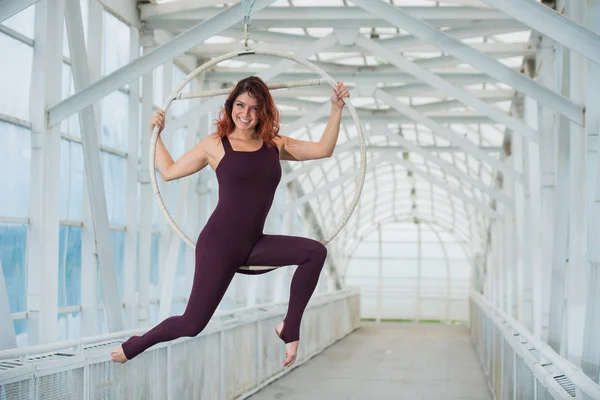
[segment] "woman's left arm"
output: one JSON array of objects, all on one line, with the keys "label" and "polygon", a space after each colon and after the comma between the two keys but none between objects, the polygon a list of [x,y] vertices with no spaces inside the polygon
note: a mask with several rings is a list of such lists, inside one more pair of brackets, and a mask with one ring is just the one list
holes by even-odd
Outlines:
[{"label": "woman's left arm", "polygon": [[284,160],[299,161],[311,160],[331,157],[335,148],[339,134],[342,112],[344,105],[344,98],[348,98],[349,94],[348,90],[344,84],[339,82],[331,95],[331,111],[327,125],[321,138],[318,142],[305,141],[287,137],[282,135],[276,140],[280,151],[280,159]]}]

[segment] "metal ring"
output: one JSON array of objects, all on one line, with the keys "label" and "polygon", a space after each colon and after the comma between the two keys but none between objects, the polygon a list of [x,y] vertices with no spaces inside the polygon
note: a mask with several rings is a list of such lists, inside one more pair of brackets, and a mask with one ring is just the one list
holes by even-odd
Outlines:
[{"label": "metal ring", "polygon": [[[333,78],[320,68],[306,60],[296,58],[294,54],[264,50],[252,50],[240,52],[231,52],[213,59],[200,66],[190,73],[173,91],[168,97],[162,108],[166,113],[181,90],[195,77],[206,70],[223,61],[245,55],[252,54],[271,56],[287,59],[301,64],[318,74],[334,88],[338,84]],[[351,203],[341,219],[330,233],[320,242],[327,245],[341,230],[348,220],[358,203],[364,184],[366,172],[366,149],[363,128],[355,108],[350,101],[346,101],[346,105],[351,114],[357,129],[361,159],[360,164],[360,173],[356,181],[357,187]],[[149,166],[150,176],[155,195],[164,216],[173,230],[178,234],[183,241],[195,249],[195,243],[181,230],[168,211],[161,196],[156,177],[155,162],[156,146],[159,134],[156,126],[152,135],[150,146]],[[267,270],[276,269],[277,267],[267,267],[241,266],[241,270]]]}]

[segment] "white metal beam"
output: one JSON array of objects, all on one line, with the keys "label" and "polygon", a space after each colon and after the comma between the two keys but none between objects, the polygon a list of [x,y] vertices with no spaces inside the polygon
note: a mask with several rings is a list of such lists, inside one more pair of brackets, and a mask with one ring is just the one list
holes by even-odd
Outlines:
[{"label": "white metal beam", "polygon": [[[500,214],[486,205],[466,195],[463,191],[444,182],[442,178],[432,175],[411,163],[395,156],[385,156],[370,162],[369,171],[374,171],[380,165],[387,162],[391,163],[395,165],[400,165],[432,183],[434,185],[441,187],[449,193],[459,198],[465,202],[471,205],[491,218],[502,218]],[[291,204],[286,205],[286,208],[293,208],[308,202],[314,198],[330,190],[334,187],[345,184],[350,179],[355,178],[358,174],[358,170],[352,170],[340,176],[334,181],[313,190],[309,193],[296,200]]]},{"label": "white metal beam", "polygon": [[567,98],[541,85],[498,62],[473,49],[469,45],[455,39],[400,10],[395,7],[380,0],[375,1],[369,0],[352,0],[355,4],[424,40],[472,65],[478,69],[513,87],[517,90],[533,98],[564,115],[580,125],[584,125],[584,110],[582,106],[574,103]]},{"label": "white metal beam", "polygon": [[[496,57],[496,54],[501,55],[508,53],[516,53],[526,55],[531,55],[535,53],[528,43],[475,43],[470,45],[473,49],[486,54],[491,57]],[[197,44],[189,52],[199,57],[210,58],[232,51],[239,51],[242,46],[241,42],[220,43],[220,44],[209,43]],[[440,53],[440,49],[431,44],[424,43],[419,38],[401,43],[389,47],[395,51],[408,51],[418,53]],[[287,52],[296,52],[303,46],[287,43],[283,41],[276,43],[269,43],[259,42],[252,45],[252,48],[256,50],[272,50]],[[352,45],[347,47],[337,46],[330,47],[330,51],[335,52],[354,53],[363,51],[360,47]]]},{"label": "white metal beam", "polygon": [[61,98],[64,9],[64,0],[53,1],[45,0],[35,4],[35,24],[33,58],[33,66],[30,90],[31,140],[31,169],[29,219],[27,243],[27,314],[28,346],[52,342],[57,340],[58,301],[59,219],[60,192],[56,180],[60,175],[61,136],[58,128],[54,129],[46,127],[45,111],[48,105],[53,104]]},{"label": "white metal beam", "polygon": [[461,190],[455,187],[451,186],[441,178],[433,175],[425,171],[408,161],[396,157],[389,161],[396,165],[400,165],[406,169],[411,171],[415,174],[429,181],[434,185],[442,188],[452,195],[460,199],[466,203],[472,206],[477,210],[482,212],[487,216],[493,219],[502,219],[502,215],[495,210],[489,207],[489,205],[482,203],[468,196]]},{"label": "white metal beam", "polygon": [[517,181],[522,181],[522,175],[509,166],[508,166],[498,159],[481,150],[477,145],[448,128],[442,126],[426,116],[415,111],[410,107],[400,102],[396,99],[383,91],[377,89],[376,95],[401,113],[415,121],[426,126],[436,134],[450,141],[463,149],[473,156],[501,171],[507,176]]},{"label": "white metal beam", "polygon": [[[159,224],[158,257],[158,290],[160,302],[162,302],[164,295],[165,272],[169,267],[167,259],[172,236],[177,236],[171,228],[166,218],[159,218]],[[162,86],[163,97],[169,95],[174,87],[173,76],[174,63],[169,59],[162,67],[162,81],[157,82],[159,86]],[[161,184],[160,190],[165,204],[172,204],[170,199],[174,199],[176,194],[175,189],[184,184],[184,180],[182,179],[173,184],[163,184],[159,179],[157,183]],[[169,135],[161,138],[166,148],[169,149],[175,141],[175,135]],[[178,252],[170,255],[177,263]],[[171,303],[169,299],[167,304],[163,305],[169,307],[167,312],[170,312],[170,307]],[[193,145],[184,147],[186,149],[192,149]],[[159,320],[166,318],[161,316],[159,311]],[[161,309],[163,303],[159,303],[159,310]],[[179,212],[182,210],[178,207],[175,212]],[[170,264],[171,267],[177,264]],[[168,296],[172,296],[171,292]]]},{"label": "white metal beam", "polygon": [[[402,97],[421,98],[425,97],[448,98],[448,95],[425,84],[417,85],[423,89],[417,90],[416,85],[411,84],[404,86],[393,86],[384,88],[386,92],[396,97]],[[319,86],[308,89],[302,88],[287,90],[273,91],[272,96],[276,99],[280,99],[304,97],[329,97],[330,89],[325,86]],[[485,101],[494,102],[512,100],[515,93],[512,89],[502,89],[498,90],[469,90],[470,93]],[[418,109],[419,107],[428,108],[428,103],[414,107]],[[352,88],[351,84],[347,84],[348,88]],[[358,97],[362,97],[360,93]]]},{"label": "white metal beam", "polygon": [[477,188],[494,199],[505,204],[508,208],[512,208],[512,201],[510,198],[499,191],[486,185],[481,181],[472,177],[467,173],[456,167],[451,163],[438,157],[423,149],[418,145],[400,136],[399,136],[394,139],[398,141],[410,152],[417,153],[425,160],[437,165],[446,173],[450,174],[458,179],[468,183],[474,188]]},{"label": "white metal beam", "polygon": [[[486,21],[484,25],[474,23],[472,27],[450,29],[445,31],[446,34],[456,39],[463,39],[497,35],[520,31],[527,29],[523,25],[514,21],[503,21],[500,23],[493,21]],[[291,47],[301,47],[309,44],[317,38],[307,35],[292,34],[258,29],[254,26],[250,34],[250,40],[257,42],[267,42],[275,46],[283,43],[287,46],[285,50],[289,51]],[[397,51],[402,50],[406,50],[424,44],[419,38],[412,35],[403,35],[380,39],[373,39],[377,42],[388,47],[392,48]],[[219,36],[223,36],[241,40],[245,37],[243,30],[235,29],[229,29],[219,33]],[[336,45],[330,51],[349,52],[358,50],[355,46]]]},{"label": "white metal beam", "polygon": [[[121,312],[121,303],[118,289],[116,269],[114,259],[113,245],[111,240],[107,206],[98,141],[96,119],[93,106],[89,106],[79,111],[79,119],[86,177],[98,258],[102,287],[103,300],[106,313],[109,331],[114,332],[123,330],[123,324]],[[90,83],[89,69],[79,0],[66,0],[65,16],[71,56],[73,79],[75,90],[80,90]]]},{"label": "white metal beam", "polygon": [[[411,73],[406,73],[397,71],[391,72],[372,72],[364,71],[358,74],[341,72],[335,73],[337,79],[344,82],[355,82],[360,85],[372,85],[380,83],[417,83],[422,81]],[[226,83],[238,81],[248,76],[253,75],[270,70],[270,68],[255,69],[257,68],[247,69],[220,68],[206,73],[206,79],[211,82]],[[437,75],[441,79],[466,85],[470,84],[489,83],[497,83],[497,80],[484,73],[476,71],[453,71],[451,72],[443,72]],[[311,71],[303,70],[305,71],[296,70],[283,73],[279,75],[278,81],[296,81],[309,79],[316,74]]]},{"label": "white metal beam", "polygon": [[[138,253],[138,184],[137,186],[139,162],[138,152],[139,148],[139,130],[138,123],[140,115],[140,87],[139,80],[135,80],[129,84],[128,109],[127,157],[126,188],[126,220],[124,258],[124,294],[123,298],[124,308],[123,312],[125,329],[135,329],[136,284]],[[130,28],[130,44],[129,53],[131,62],[139,57],[140,39],[138,29]]]},{"label": "white metal beam", "polygon": [[[487,115],[467,111],[465,112],[446,112],[428,113],[427,117],[439,124],[496,124],[496,122],[489,119]],[[404,115],[399,114],[393,110],[381,110],[381,112],[362,112],[358,113],[359,117],[363,123],[379,123],[400,124],[413,123],[414,120]],[[288,118],[297,118],[304,115],[306,112],[293,110],[286,110],[281,113],[282,123],[289,123]],[[342,123],[353,124],[353,119],[348,114],[342,117]],[[324,116],[314,122],[319,122],[326,121],[328,117]]]},{"label": "white metal beam", "polygon": [[357,177],[360,172],[356,169],[349,171],[335,179],[334,181],[327,182],[327,184],[315,189],[301,197],[294,200],[294,202],[286,205],[285,209],[294,209],[308,202],[314,198],[318,196],[327,192],[333,188],[344,184],[350,179]]},{"label": "white metal beam", "polygon": [[[338,72],[359,74],[365,72],[373,73],[378,72],[385,74],[398,71],[396,66],[390,63],[383,63],[384,60],[378,60],[378,65],[351,65],[341,62],[342,57],[327,61],[323,61],[311,60],[311,63],[327,71],[328,73],[333,74]],[[447,72],[466,72],[469,70],[464,68],[457,69],[456,66],[464,62],[452,56],[442,56],[416,59],[413,62],[421,67],[435,69],[434,73]],[[491,53],[490,56],[497,59],[513,57],[534,55],[534,51],[524,52],[525,44],[520,44],[512,51]],[[243,62],[251,63],[269,64],[273,62],[273,57],[260,55],[248,55],[243,58]],[[357,58],[359,56],[350,52],[348,47],[352,47],[355,52],[363,52],[365,50],[355,45],[350,46],[346,46],[338,51],[348,53],[347,58]],[[286,52],[290,52],[290,48],[282,44],[286,40],[282,40],[279,44]],[[335,52],[338,45],[334,45],[328,49],[328,52]],[[293,71],[303,71],[302,67],[298,68],[294,68]],[[160,36],[169,34],[163,31],[160,31]],[[155,36],[159,36],[159,32],[155,32]],[[381,44],[383,41],[373,41]],[[390,45],[385,47],[391,49]],[[188,71],[193,70],[188,67]],[[313,42],[310,39],[309,44]]]},{"label": "white metal beam", "polygon": [[447,93],[451,96],[456,98],[467,105],[487,114],[498,123],[503,124],[515,131],[519,132],[535,142],[539,142],[540,136],[538,132],[522,122],[508,115],[504,112],[486,102],[485,102],[463,89],[445,80],[441,75],[435,74],[413,63],[404,57],[389,50],[362,36],[356,39],[357,44],[377,54],[386,58],[400,69],[405,71],[430,85],[435,87]]},{"label": "white metal beam", "polygon": [[488,7],[487,5],[481,2],[481,0],[442,0],[439,2],[443,4],[446,3],[455,4],[459,5],[477,7]]},{"label": "white metal beam", "polygon": [[585,28],[581,25],[558,13],[549,7],[543,4],[533,0],[481,0],[541,33],[555,40],[600,65],[600,36],[593,32]]},{"label": "white metal beam", "polygon": [[[588,166],[596,172],[591,174],[588,168],[588,181],[591,204],[589,206],[589,218],[588,243],[595,243],[600,236],[600,156],[596,147],[594,157],[591,153],[593,136],[597,141],[600,134],[600,95],[600,65],[588,63],[587,76],[588,83],[587,94],[587,109],[586,116],[587,120],[589,161]],[[600,335],[600,247],[589,245],[587,258],[588,266],[588,286],[583,347],[582,370],[596,382],[600,384],[600,349],[597,339]],[[590,0],[588,4],[588,27],[596,32],[600,32],[600,0]]]},{"label": "white metal beam", "polygon": [[[484,36],[491,37],[495,35],[522,31],[527,29],[525,26],[515,21],[481,21],[462,28],[456,28],[444,30],[444,33],[450,37],[458,40],[462,39],[477,38]],[[416,35],[411,35],[392,36],[391,38],[380,39],[381,44],[396,50],[406,50],[415,51],[415,49],[423,45],[423,40]],[[510,44],[512,43],[487,43],[488,44]],[[481,45],[485,43],[474,43],[470,45]],[[512,44],[520,44],[517,42]]]},{"label": "white metal beam", "polygon": [[[372,26],[379,18],[359,8],[353,7],[320,6],[314,7],[296,7],[272,7],[260,11],[253,9],[252,22],[258,24],[268,23],[272,26],[283,23],[296,23],[300,20],[313,21],[326,21],[330,23],[334,21],[363,21],[369,23],[354,26]],[[511,19],[507,15],[492,8],[472,7],[459,7],[405,6],[397,7],[391,6],[402,11],[415,18],[428,21],[441,20],[504,20]],[[176,11],[177,5],[166,5],[144,4],[140,6],[142,20],[148,23],[157,20],[167,20],[171,19],[181,21],[191,20],[196,21],[201,21],[213,18],[223,11],[223,7],[202,7],[188,3],[184,3],[180,10]],[[165,12],[166,7],[170,9]]]},{"label": "white metal beam", "polygon": [[[153,113],[153,94],[154,88],[152,71],[148,71],[142,76],[141,85],[142,98],[141,117],[142,122],[140,146],[142,150],[138,168],[139,196],[139,215],[147,217],[139,218],[138,229],[138,242],[139,250],[137,268],[138,266],[138,288],[137,309],[135,314],[136,320],[136,327],[147,326],[150,321],[150,277],[152,242],[152,230],[153,198],[148,167],[149,155],[148,149],[150,144],[150,136],[146,126]],[[152,52],[153,39],[151,33],[145,32],[140,35],[140,43],[143,49],[143,54],[146,55]]]},{"label": "white metal beam", "polygon": [[[328,159],[322,159],[309,162],[304,162],[302,166],[294,169],[284,175],[281,182],[283,184],[287,184],[310,172],[328,161]],[[382,153],[403,153],[410,149],[406,146],[389,145],[385,146],[366,144],[367,151]],[[432,153],[467,152],[458,146],[418,146],[421,151]],[[338,155],[342,153],[358,151],[359,145],[357,140],[351,140],[336,146],[334,155]],[[502,147],[487,147],[480,146],[481,150],[490,153],[498,153],[503,151]]]},{"label": "white metal beam", "polygon": [[[243,16],[243,7],[239,4],[225,10],[214,18],[201,23],[151,52],[133,61],[52,107],[48,111],[49,115],[48,120],[49,126],[53,126],[73,114],[94,103],[113,91],[134,80],[180,54],[186,51],[198,43],[203,41],[242,20]],[[256,0],[254,11],[262,10],[276,0]]]},{"label": "white metal beam", "polygon": [[41,0],[0,0],[0,23],[24,10],[25,9],[36,3]]},{"label": "white metal beam", "polygon": [[[585,316],[587,281],[587,259],[588,245],[587,241],[588,223],[588,181],[587,164],[588,160],[587,137],[585,127],[571,123],[569,140],[570,161],[569,170],[570,174],[569,199],[569,249],[566,292],[567,316],[566,330],[567,338],[567,359],[580,366],[583,350],[583,334],[585,327]],[[585,93],[588,88],[586,61],[580,54],[570,52],[570,97],[575,101],[586,101]],[[587,2],[568,2],[568,17],[580,23],[585,23],[587,16]]]},{"label": "white metal beam", "polygon": [[217,6],[223,4],[225,0],[178,0],[178,1],[142,4],[139,6],[142,19],[146,19],[152,17],[166,16],[171,14],[184,13],[201,8]]},{"label": "white metal beam", "polygon": [[[538,107],[540,130],[542,134],[541,147],[541,172],[542,176],[541,191],[541,210],[542,214],[541,221],[542,253],[542,302],[543,306],[542,319],[542,340],[548,343],[548,330],[550,314],[550,286],[552,271],[552,265],[554,229],[554,196],[556,175],[555,127],[555,112],[546,108]],[[538,71],[538,80],[547,86],[555,89],[556,81],[554,61],[554,42],[550,39],[543,37],[540,44],[540,54],[536,59],[536,71]],[[506,307],[506,311],[510,313],[510,307]]]},{"label": "white metal beam", "polygon": [[[87,179],[83,179],[83,199],[81,242],[81,275],[80,279],[81,295],[81,337],[97,335],[100,331],[100,316],[98,310],[98,299],[99,281],[96,241]],[[88,6],[88,24],[86,53],[87,53],[90,78],[95,81],[101,77],[103,54],[103,18],[104,8],[95,0],[87,0]],[[97,102],[94,106],[96,122],[99,132],[101,129],[101,112],[102,102]],[[102,151],[101,137],[97,136],[98,145]],[[78,138],[78,143],[81,143],[81,138]],[[87,129],[80,131],[86,133]]]},{"label": "white metal beam", "polygon": [[138,12],[136,1],[129,0],[125,1],[121,0],[96,0],[107,10],[111,12],[121,20],[130,25],[137,28],[143,27],[139,18],[139,10]]}]

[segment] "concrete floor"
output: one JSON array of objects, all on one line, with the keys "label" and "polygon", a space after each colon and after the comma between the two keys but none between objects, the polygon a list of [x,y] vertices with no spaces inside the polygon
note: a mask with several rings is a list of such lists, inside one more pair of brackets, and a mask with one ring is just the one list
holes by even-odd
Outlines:
[{"label": "concrete floor", "polygon": [[464,327],[432,324],[385,323],[364,323],[362,327],[327,350],[252,396],[251,400],[321,400],[392,400],[410,399],[416,400],[487,400],[492,398],[467,329]]}]

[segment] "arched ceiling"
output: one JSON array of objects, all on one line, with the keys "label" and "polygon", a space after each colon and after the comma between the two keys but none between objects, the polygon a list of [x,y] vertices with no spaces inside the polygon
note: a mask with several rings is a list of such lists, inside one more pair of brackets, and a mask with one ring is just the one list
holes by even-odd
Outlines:
[{"label": "arched ceiling", "polygon": [[[436,29],[451,41],[442,45],[434,35],[428,42],[379,17],[380,10],[370,10],[368,4],[360,7],[346,0],[280,0],[252,14],[249,32],[250,48],[292,52],[305,57],[351,88],[353,102],[365,128],[368,157],[368,169],[364,191],[355,213],[337,239],[338,247],[348,253],[364,234],[383,221],[411,218],[438,224],[453,233],[473,251],[483,242],[488,219],[501,217],[495,208],[498,201],[510,208],[510,202],[496,186],[495,172],[500,170],[507,179],[521,180],[521,175],[501,160],[506,126],[519,127],[521,122],[509,115],[516,91],[494,77],[447,52],[449,46],[464,44],[508,71],[518,73],[526,60],[536,53],[530,42],[531,31],[521,23],[477,0],[377,0],[369,4],[385,2],[392,14],[408,19],[420,29]],[[291,203],[295,206],[309,205],[324,231],[330,230],[340,218],[354,193],[359,161],[357,132],[347,112],[335,153],[331,159],[291,164],[283,183],[296,182],[305,194]],[[301,139],[317,140],[327,121],[329,87],[321,86],[272,92],[282,113],[282,132]],[[177,1],[140,5],[142,24],[158,33],[155,37],[169,38],[202,21],[207,21],[237,1]],[[270,73],[277,59],[260,56],[249,56],[221,63],[206,73],[205,82],[209,88],[229,87],[245,76]],[[204,61],[227,52],[243,50],[243,25],[239,23],[191,49],[187,54]],[[289,81],[315,78],[314,74],[299,65],[292,65],[275,76],[271,81]]]}]

